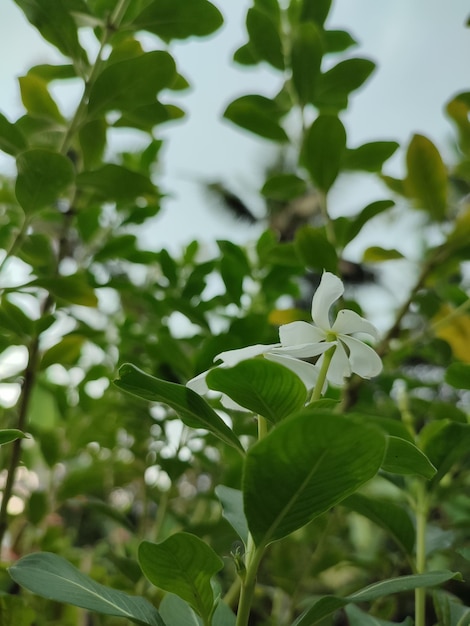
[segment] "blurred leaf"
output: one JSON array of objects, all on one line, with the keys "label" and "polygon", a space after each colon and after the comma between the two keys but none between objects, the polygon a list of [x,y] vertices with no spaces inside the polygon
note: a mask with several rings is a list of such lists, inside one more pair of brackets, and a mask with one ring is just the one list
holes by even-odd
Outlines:
[{"label": "blurred leaf", "polygon": [[312,21],[316,22],[320,26],[322,27],[329,13],[332,2],[332,0],[316,0],[312,2],[312,0],[301,0],[301,8],[300,19],[305,22]]},{"label": "blurred leaf", "polygon": [[414,135],[408,148],[407,155],[407,162],[408,174],[405,181],[406,189],[410,196],[414,198],[417,208],[425,210],[433,220],[442,221],[447,213],[447,199],[448,193],[447,170],[435,145],[427,138],[421,135]]},{"label": "blurred leaf", "polygon": [[341,245],[344,247],[357,236],[365,225],[374,217],[389,209],[395,204],[393,200],[379,200],[368,205],[357,215],[349,219],[347,223],[348,225],[344,236],[341,241]]},{"label": "blurred leaf", "polygon": [[126,618],[132,622],[140,625],[155,626],[165,626],[157,610],[145,599],[127,594],[104,586],[96,582],[78,570],[70,563],[58,555],[45,552],[26,555],[9,568],[9,573],[15,582],[36,594],[46,598],[84,608],[90,611]]},{"label": "blurred leaf", "polygon": [[187,602],[203,619],[207,624],[215,603],[214,594],[211,584],[211,579],[223,566],[223,562],[213,550],[199,538],[192,534],[180,532],[159,543],[152,543],[144,541],[140,544],[138,552],[138,560],[144,574],[153,585],[169,592],[174,593]]},{"label": "blurred leaf", "polygon": [[43,355],[41,362],[41,367],[46,368],[53,364],[58,363],[65,366],[75,365],[80,357],[83,344],[85,340],[85,337],[75,334],[71,334],[66,336],[60,341],[47,350]]},{"label": "blurred leaf", "polygon": [[90,171],[81,172],[77,177],[77,185],[81,188],[92,190],[98,197],[108,200],[116,200],[133,199],[139,196],[147,196],[154,197],[159,194],[148,176],[121,166],[119,165],[108,163],[97,169]]},{"label": "blurred leaf", "polygon": [[247,43],[242,46],[236,50],[233,56],[233,60],[237,63],[244,65],[256,65],[258,62],[256,55],[250,43]]},{"label": "blurred leaf", "polygon": [[48,496],[45,491],[33,491],[30,496],[27,502],[27,518],[30,523],[37,526],[45,517],[49,511],[49,505]]},{"label": "blurred leaf", "polygon": [[366,171],[371,172],[380,172],[385,161],[387,160],[395,153],[399,146],[398,142],[388,141],[377,141],[364,144],[356,149],[347,149],[343,165],[345,169]]},{"label": "blurred leaf", "polygon": [[145,54],[108,65],[98,76],[91,88],[89,100],[89,113],[94,116],[110,110],[131,111],[135,108],[154,103],[158,92],[171,86],[176,76],[176,68],[174,60],[167,52],[158,50],[145,53]]},{"label": "blurred leaf", "polygon": [[0,446],[6,444],[10,443],[18,439],[26,438],[26,434],[22,431],[17,429],[0,429]]},{"label": "blurred leaf", "polygon": [[470,315],[465,313],[459,314],[454,313],[455,309],[446,304],[441,306],[437,315],[433,318],[434,328],[434,334],[439,338],[445,341],[451,347],[453,355],[458,359],[465,363],[470,364]]},{"label": "blurred leaf", "polygon": [[205,428],[231,446],[242,452],[243,448],[236,436],[225,423],[205,401],[202,397],[185,386],[161,380],[147,374],[130,364],[123,364],[119,370],[119,378],[113,382],[118,387],[126,392],[149,401],[163,403],[173,408],[185,424],[193,428]]},{"label": "blurred leaf", "polygon": [[106,146],[107,136],[107,123],[102,119],[97,119],[88,122],[80,127],[79,132],[79,138],[80,146],[83,158],[83,168],[87,170],[95,168],[101,165]]},{"label": "blurred leaf", "polygon": [[398,474],[416,474],[428,479],[432,479],[436,473],[437,470],[425,454],[412,443],[399,437],[389,436],[387,442],[388,442],[385,456],[382,467],[385,471]]},{"label": "blurred leaf", "polygon": [[163,598],[159,606],[160,615],[164,621],[166,626],[202,626],[202,621],[187,602],[174,593],[166,593]]},{"label": "blurred leaf", "polygon": [[284,60],[281,40],[278,28],[278,24],[265,12],[255,7],[253,7],[248,10],[246,21],[247,30],[250,38],[250,48],[258,59],[266,61],[275,68],[280,70],[284,70]]},{"label": "blurred leaf", "polygon": [[446,420],[440,420],[442,421],[429,423],[421,432],[421,445],[426,455],[437,469],[437,472],[432,481],[436,483],[451,469],[453,465],[468,458],[468,454],[470,449],[470,424],[463,424],[455,422],[450,422]]},{"label": "blurred leaf", "polygon": [[307,391],[304,384],[296,374],[282,365],[262,358],[244,360],[231,368],[214,368],[207,375],[206,382],[210,388],[221,392],[227,395],[238,404],[265,418],[274,423],[283,419],[304,405],[307,398]]},{"label": "blurred leaf", "polygon": [[19,78],[19,80],[22,102],[28,113],[34,116],[48,118],[62,124],[64,120],[55,101],[51,96],[48,90],[46,81],[34,74],[27,73],[27,75]]},{"label": "blurred leaf", "polygon": [[318,77],[320,72],[320,68],[323,54],[323,48],[322,37],[319,28],[312,22],[305,22],[300,24],[294,33],[291,50],[291,60],[292,78],[293,84],[298,96],[300,104],[303,105],[313,101]]},{"label": "blurred leaf", "polygon": [[166,105],[156,101],[155,102],[141,107],[137,107],[131,111],[129,111],[114,123],[114,127],[127,127],[136,128],[148,132],[150,132],[156,125],[182,118],[185,114],[183,110],[176,106],[172,105]]},{"label": "blurred leaf", "polygon": [[446,371],[445,376],[445,382],[459,389],[470,389],[470,365],[461,363],[452,363]]},{"label": "blurred leaf", "polygon": [[326,596],[317,601],[311,608],[306,611],[296,620],[292,626],[312,626],[319,623],[321,620],[350,603],[370,602],[386,596],[423,587],[430,587],[439,585],[453,578],[459,577],[461,575],[448,571],[435,571],[416,575],[408,575],[381,581],[370,585],[344,598],[333,596]]},{"label": "blurred leaf", "polygon": [[325,44],[325,52],[328,53],[342,52],[353,46],[357,44],[356,40],[347,32],[342,30],[327,30],[323,32],[323,37]]},{"label": "blurred leaf", "polygon": [[300,258],[302,262],[307,268],[321,271],[325,270],[335,273],[337,272],[338,262],[336,251],[333,245],[329,242],[323,229],[316,228],[309,226],[304,226],[296,230],[295,237],[295,246]]},{"label": "blurred leaf", "polygon": [[77,74],[73,65],[71,64],[55,65],[45,64],[41,64],[29,68],[28,75],[33,75],[42,79],[47,83],[57,80],[63,80],[76,78]]},{"label": "blurred leaf", "polygon": [[300,197],[305,194],[307,187],[306,181],[293,174],[276,174],[268,179],[264,184],[260,192],[267,198],[281,202],[291,200]]},{"label": "blurred leaf", "polygon": [[26,149],[27,145],[26,140],[21,132],[14,124],[10,123],[4,115],[0,113],[0,150],[6,153],[14,156]]},{"label": "blurred leaf", "polygon": [[470,608],[463,605],[460,599],[443,590],[438,589],[433,591],[433,602],[437,618],[439,621],[439,626],[469,626],[470,622]]},{"label": "blurred leaf", "polygon": [[0,310],[0,328],[7,330],[21,338],[32,336],[34,332],[34,323],[22,309],[5,297],[2,296]]},{"label": "blurred leaf", "polygon": [[33,390],[31,400],[28,409],[28,424],[32,427],[43,433],[47,433],[55,430],[60,422],[61,417],[56,399],[50,389],[43,384],[36,384]]},{"label": "blurred leaf", "polygon": [[134,19],[133,24],[137,29],[143,29],[153,33],[166,41],[173,39],[185,39],[191,36],[206,36],[216,31],[223,24],[223,17],[219,10],[212,4],[204,0],[192,0],[188,2],[184,0],[154,0]]},{"label": "blurred leaf", "polygon": [[303,147],[302,160],[311,176],[314,183],[324,192],[328,192],[338,175],[346,146],[346,132],[342,123],[336,116],[328,115],[320,115],[313,123],[306,134]]},{"label": "blurred leaf", "polygon": [[415,542],[415,528],[412,519],[406,510],[402,507],[390,500],[372,498],[359,493],[356,493],[343,500],[342,505],[366,517],[386,530],[407,554],[412,554]]},{"label": "blurred leaf", "polygon": [[288,140],[287,134],[278,122],[284,111],[282,111],[274,101],[259,95],[248,95],[238,98],[229,104],[224,113],[224,117],[235,124],[260,136],[278,142],[283,142]]},{"label": "blurred leaf", "polygon": [[82,274],[73,274],[75,275],[60,276],[49,278],[46,277],[37,279],[31,284],[44,288],[54,295],[58,301],[96,308],[98,301],[95,291],[89,284],[86,275]]},{"label": "blurred leaf", "polygon": [[314,103],[320,110],[324,109],[338,111],[347,107],[348,103],[348,97],[352,91],[356,90],[364,84],[375,68],[375,63],[367,59],[355,58],[342,61],[319,77]]},{"label": "blurred leaf", "polygon": [[385,449],[385,439],[378,429],[355,421],[353,417],[346,418],[326,411],[308,409],[282,422],[263,439],[254,445],[247,454],[243,483],[245,511],[250,531],[258,547],[280,539],[295,531],[343,500],[376,474],[381,464]]},{"label": "blurred leaf", "polygon": [[378,263],[390,260],[395,260],[404,258],[402,253],[395,249],[387,249],[377,246],[373,246],[366,249],[363,254],[362,261],[366,263]]},{"label": "blurred leaf", "polygon": [[58,153],[42,149],[31,149],[20,153],[17,158],[18,178],[17,176],[15,191],[18,202],[27,214],[54,204],[73,182],[74,178],[74,169],[70,159]]},{"label": "blurred leaf", "polygon": [[215,492],[222,506],[222,514],[236,532],[245,545],[246,546],[248,542],[248,537],[249,533],[247,521],[244,513],[243,502],[243,495],[241,491],[223,485],[219,485],[215,488]]},{"label": "blurred leaf", "polygon": [[31,265],[35,270],[54,271],[57,262],[55,253],[51,239],[51,237],[42,233],[33,232],[25,238],[18,252],[18,256],[25,262]]},{"label": "blurred leaf", "polygon": [[405,618],[404,622],[393,622],[386,620],[380,619],[363,611],[353,604],[351,604],[345,607],[345,612],[347,616],[349,626],[413,626],[414,624],[412,617]]},{"label": "blurred leaf", "polygon": [[1,626],[35,626],[37,616],[35,611],[30,606],[26,606],[24,598],[17,595],[13,595],[5,593],[0,596],[0,622]]}]

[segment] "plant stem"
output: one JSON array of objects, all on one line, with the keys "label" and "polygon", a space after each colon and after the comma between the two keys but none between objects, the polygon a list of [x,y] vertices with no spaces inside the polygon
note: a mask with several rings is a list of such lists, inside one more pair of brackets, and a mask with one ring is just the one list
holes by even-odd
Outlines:
[{"label": "plant stem", "polygon": [[324,358],[317,381],[311,396],[310,403],[320,399],[322,392],[326,379],[327,374],[333,355],[336,349],[336,345],[329,348],[324,354]]},{"label": "plant stem", "polygon": [[[423,481],[419,480],[416,491],[416,504],[415,508],[416,520],[416,562],[415,566],[417,574],[424,573],[426,565],[426,531],[428,511],[428,500]],[[424,587],[415,589],[415,626],[425,626],[425,608],[426,592]]]},{"label": "plant stem", "polygon": [[253,597],[256,585],[256,578],[259,565],[264,552],[264,546],[256,547],[250,533],[248,540],[246,554],[246,569],[242,578],[242,583],[237,613],[236,626],[248,626],[248,622],[250,614]]}]

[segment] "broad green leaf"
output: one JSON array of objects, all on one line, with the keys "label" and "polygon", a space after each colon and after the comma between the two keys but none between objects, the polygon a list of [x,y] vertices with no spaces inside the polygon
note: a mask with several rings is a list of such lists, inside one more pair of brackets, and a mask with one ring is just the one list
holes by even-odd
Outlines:
[{"label": "broad green leaf", "polygon": [[468,451],[470,448],[470,424],[464,424],[443,420],[428,424],[421,433],[421,444],[425,453],[436,468],[437,472],[432,482],[438,482],[452,467],[455,463],[468,457]]},{"label": "broad green leaf", "polygon": [[194,428],[205,428],[228,444],[243,452],[243,448],[235,434],[206,402],[201,396],[185,386],[164,381],[147,374],[131,364],[123,364],[119,370],[119,378],[113,382],[117,387],[131,394],[152,402],[158,402],[166,404],[173,409],[187,426]]},{"label": "broad green leaf", "polygon": [[93,191],[97,197],[108,200],[118,200],[131,199],[141,196],[147,196],[154,197],[158,195],[156,188],[153,184],[148,176],[131,170],[122,166],[110,163],[104,165],[98,169],[80,173],[77,177],[77,187]]},{"label": "broad green leaf", "polygon": [[33,390],[31,401],[28,406],[28,424],[35,429],[34,432],[47,433],[51,433],[56,430],[61,418],[57,401],[52,390],[44,385],[36,384]]},{"label": "broad green leaf", "polygon": [[262,187],[261,192],[266,198],[282,202],[294,199],[300,197],[305,194],[307,187],[306,181],[293,174],[276,174],[268,179]]},{"label": "broad green leaf", "polygon": [[46,81],[34,74],[27,73],[27,75],[19,78],[21,96],[23,104],[30,115],[53,120],[60,124],[64,122],[63,117],[56,103],[50,94],[48,90]]},{"label": "broad green leaf", "polygon": [[399,146],[398,142],[388,141],[377,141],[364,144],[356,149],[347,149],[343,163],[344,169],[365,171],[372,172],[380,172],[385,161],[387,160],[395,153]]},{"label": "broad green leaf", "polygon": [[332,0],[315,0],[313,3],[312,0],[302,0],[301,5],[300,19],[305,22],[312,21],[316,22],[320,26],[322,27],[329,13],[332,2]]},{"label": "broad green leaf", "polygon": [[310,174],[313,181],[322,191],[326,192],[331,188],[339,173],[346,145],[346,132],[343,125],[338,117],[330,115],[320,115],[312,124],[305,137],[302,157],[304,165]]},{"label": "broad green leaf", "polygon": [[[77,27],[70,10],[70,3],[66,0],[14,0],[21,9],[31,24],[37,28],[43,38],[60,50],[66,57],[70,57],[81,65],[87,64],[87,57],[85,52],[79,42]],[[84,7],[84,3],[79,3]]]},{"label": "broad green leaf", "polygon": [[10,443],[18,439],[27,438],[26,434],[22,431],[17,429],[0,429],[0,446],[5,444]]},{"label": "broad green leaf", "polygon": [[432,142],[424,136],[416,134],[412,139],[408,148],[406,160],[408,172],[405,182],[407,192],[415,200],[417,208],[424,210],[429,213],[431,218],[441,222],[447,214],[448,190],[447,169],[438,150]]},{"label": "broad green leaf", "polygon": [[317,601],[311,608],[306,611],[294,622],[293,626],[313,626],[329,615],[351,603],[370,602],[383,597],[397,593],[414,590],[416,588],[436,586],[460,575],[449,571],[436,571],[417,575],[410,575],[389,579],[372,584],[357,592],[343,598],[335,596],[326,596]]},{"label": "broad green leaf", "polygon": [[84,336],[76,334],[71,334],[66,336],[60,341],[45,352],[41,360],[41,368],[46,368],[53,364],[59,363],[66,366],[76,364],[80,356],[82,347],[85,340]]},{"label": "broad green leaf", "polygon": [[93,288],[89,283],[85,274],[75,274],[74,275],[38,278],[30,284],[41,287],[49,291],[56,298],[59,303],[75,304],[95,308],[98,304],[98,300],[95,292]]},{"label": "broad green leaf", "polygon": [[387,249],[377,246],[371,246],[364,251],[362,260],[366,263],[379,263],[391,260],[403,259],[403,254],[395,249]]},{"label": "broad green leaf", "polygon": [[18,256],[25,262],[31,265],[37,271],[49,272],[54,272],[57,263],[56,254],[53,248],[53,243],[50,236],[42,233],[34,232],[25,238],[18,252]]},{"label": "broad green leaf", "polygon": [[144,541],[139,545],[138,560],[143,572],[150,582],[155,586],[177,595],[188,603],[203,619],[205,624],[214,609],[214,594],[211,584],[211,579],[223,566],[223,561],[210,547],[195,535],[181,532],[172,535],[167,539],[159,543]]},{"label": "broad green leaf", "polygon": [[6,153],[14,156],[26,149],[27,145],[26,140],[21,132],[14,124],[10,123],[4,115],[0,113],[0,150]]},{"label": "broad green leaf", "polygon": [[367,59],[357,58],[342,61],[319,77],[314,103],[320,110],[324,109],[338,111],[347,107],[349,94],[361,87],[373,71],[375,67],[375,63]]},{"label": "broad green leaf", "polygon": [[280,34],[278,24],[273,20],[271,16],[255,7],[248,9],[246,21],[247,30],[250,38],[250,48],[258,59],[266,61],[275,68],[280,70],[284,70],[284,59]]},{"label": "broad green leaf", "polygon": [[394,436],[389,436],[387,448],[382,467],[385,471],[398,474],[416,474],[428,479],[432,479],[436,473],[436,468],[425,454],[411,442]]},{"label": "broad green leaf", "polygon": [[157,93],[163,89],[171,86],[176,77],[176,68],[174,60],[168,52],[156,50],[136,57],[113,63],[105,68],[92,85],[89,100],[89,110],[91,115],[95,116],[106,111],[117,110],[124,112],[131,111],[135,108],[155,102]]},{"label": "broad green leaf", "polygon": [[349,626],[413,626],[414,623],[411,617],[406,618],[403,622],[398,623],[385,620],[372,616],[358,608],[353,603],[344,608],[347,616]]},{"label": "broad green leaf", "polygon": [[223,485],[219,485],[215,488],[215,492],[222,506],[222,511],[225,518],[231,525],[245,545],[247,545],[249,531],[243,507],[243,495],[241,491]]},{"label": "broad green leaf", "polygon": [[85,124],[80,127],[78,136],[83,157],[83,166],[85,170],[97,168],[101,164],[106,146],[107,134],[107,122],[103,119],[95,119]]},{"label": "broad green leaf", "polygon": [[56,80],[63,80],[76,78],[77,74],[73,65],[71,64],[57,65],[41,64],[32,67],[28,70],[28,74],[34,75],[42,79],[47,83]]},{"label": "broad green leaf", "polygon": [[250,531],[257,545],[262,546],[282,538],[300,528],[350,495],[376,474],[381,464],[385,450],[385,439],[379,429],[356,421],[351,416],[347,418],[325,411],[306,410],[282,422],[265,437],[251,448],[247,455],[243,483],[245,511]]},{"label": "broad green leaf", "polygon": [[159,606],[159,612],[161,617],[164,621],[166,626],[203,626],[201,619],[194,611],[188,603],[177,595],[173,593],[166,593],[163,598]]},{"label": "broad green leaf", "polygon": [[402,507],[390,500],[379,499],[366,496],[360,493],[356,493],[343,500],[342,505],[366,517],[386,530],[394,539],[406,553],[411,554],[413,550],[415,541],[415,528],[411,518],[407,511]]},{"label": "broad green leaf", "polygon": [[374,217],[394,206],[394,200],[379,200],[368,205],[356,216],[348,220],[348,227],[341,243],[342,246],[345,246],[356,237],[365,225]]},{"label": "broad green leaf", "polygon": [[463,605],[461,599],[443,590],[433,590],[433,603],[438,621],[439,626],[470,626],[470,608]]},{"label": "broad green leaf", "polygon": [[303,407],[307,398],[307,391],[304,384],[296,374],[282,365],[262,358],[255,358],[243,361],[230,368],[215,368],[208,373],[206,380],[208,386],[227,395],[238,404],[263,417],[275,423]]},{"label": "broad green leaf", "polygon": [[42,149],[31,149],[20,153],[17,158],[18,176],[16,182],[15,191],[18,202],[27,214],[37,211],[47,206],[53,205],[66,191],[72,184],[74,180],[74,170],[71,161],[66,157],[53,151]]},{"label": "broad green leaf", "polygon": [[157,101],[142,107],[138,107],[128,112],[117,120],[113,125],[115,127],[127,127],[136,128],[143,131],[150,132],[156,125],[182,118],[186,114],[183,110],[176,106],[163,104]]},{"label": "broad green leaf", "polygon": [[302,22],[298,27],[294,33],[291,51],[291,59],[292,79],[294,87],[297,93],[300,104],[305,105],[313,100],[323,54],[323,49],[322,36],[319,29],[314,22]]},{"label": "broad green leaf", "polygon": [[138,29],[143,29],[153,33],[166,41],[173,39],[185,39],[191,36],[206,36],[216,31],[223,24],[223,17],[219,10],[211,3],[206,0],[192,0],[188,2],[184,0],[153,0],[134,20],[132,25]]},{"label": "broad green leaf", "polygon": [[452,363],[446,371],[445,376],[445,381],[452,386],[459,389],[470,389],[470,364],[459,363],[455,362],[457,363]]},{"label": "broad green leaf", "polygon": [[281,126],[278,121],[284,112],[279,107],[276,102],[263,96],[255,95],[248,95],[238,98],[229,104],[224,113],[224,117],[235,124],[260,136],[278,142],[284,142],[288,140],[287,134]]},{"label": "broad green leaf", "polygon": [[32,319],[28,316],[24,310],[10,301],[5,297],[1,298],[0,315],[0,326],[3,330],[7,330],[21,338],[24,338],[32,335],[35,329],[35,325]]},{"label": "broad green leaf", "polygon": [[295,234],[295,247],[302,262],[307,268],[321,271],[326,270],[335,273],[337,272],[338,260],[335,248],[328,240],[323,229],[305,226],[298,229]]},{"label": "broad green leaf", "polygon": [[28,555],[22,558],[9,568],[9,573],[15,582],[39,596],[107,615],[122,617],[140,625],[155,626],[165,626],[157,610],[145,599],[103,586],[82,573],[66,560],[59,556],[51,553],[41,552]]}]

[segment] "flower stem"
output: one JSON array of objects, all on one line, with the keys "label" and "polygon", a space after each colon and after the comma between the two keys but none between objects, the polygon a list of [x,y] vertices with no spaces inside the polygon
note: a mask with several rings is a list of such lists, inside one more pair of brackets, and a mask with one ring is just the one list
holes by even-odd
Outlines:
[{"label": "flower stem", "polygon": [[310,400],[310,404],[315,401],[320,399],[327,374],[332,358],[336,348],[336,345],[329,348],[324,354],[322,366],[320,370],[319,375]]},{"label": "flower stem", "polygon": [[256,547],[250,533],[248,539],[246,553],[246,569],[243,575],[238,608],[237,613],[236,626],[248,626],[249,619],[253,597],[256,585],[256,578],[259,565],[264,553],[264,546]]},{"label": "flower stem", "polygon": [[[426,565],[426,531],[428,511],[428,500],[424,485],[421,479],[417,485],[416,494],[416,504],[415,508],[416,518],[416,561],[415,568],[417,574],[424,573]],[[425,606],[426,592],[424,587],[420,587],[415,589],[415,626],[425,626],[426,621],[425,610]]]}]

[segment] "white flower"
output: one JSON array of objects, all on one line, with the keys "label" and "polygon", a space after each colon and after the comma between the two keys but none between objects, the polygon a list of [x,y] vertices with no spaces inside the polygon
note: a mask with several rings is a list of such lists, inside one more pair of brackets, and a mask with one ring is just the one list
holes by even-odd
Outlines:
[{"label": "white flower", "polygon": [[[341,280],[330,272],[324,272],[319,285],[313,297],[311,309],[313,324],[301,321],[291,322],[280,327],[280,335],[281,347],[273,347],[273,354],[288,355],[295,358],[309,358],[324,354],[332,346],[336,346],[327,374],[327,380],[336,385],[344,385],[344,379],[355,373],[365,379],[378,375],[382,369],[381,359],[372,348],[356,337],[356,333],[364,333],[374,338],[378,335],[376,327],[353,311],[344,309],[339,311],[333,324],[330,323],[330,310],[334,302],[341,297],[344,291],[344,286]],[[324,357],[320,356],[316,366],[321,367]]]},{"label": "white flower", "polygon": [[[238,349],[223,352],[219,354],[214,358],[214,362],[221,361],[221,363],[217,363],[217,367],[232,367],[245,360],[259,356],[275,362],[286,367],[295,373],[302,381],[308,390],[313,388],[318,378],[318,370],[316,366],[285,354],[276,354],[271,351],[277,348],[281,348],[281,343],[275,344],[258,344]],[[189,380],[185,385],[202,396],[209,391],[206,381],[208,370]],[[247,409],[239,405],[222,393],[222,403],[226,408],[230,408],[238,410],[247,411]]]}]

